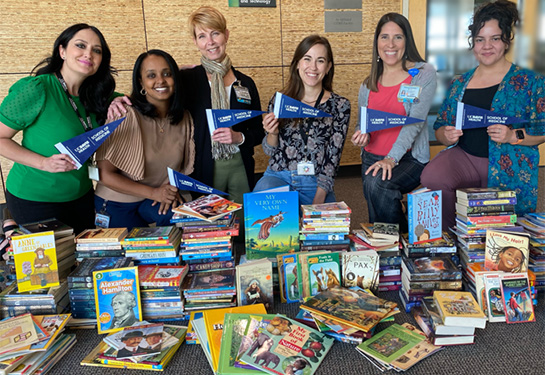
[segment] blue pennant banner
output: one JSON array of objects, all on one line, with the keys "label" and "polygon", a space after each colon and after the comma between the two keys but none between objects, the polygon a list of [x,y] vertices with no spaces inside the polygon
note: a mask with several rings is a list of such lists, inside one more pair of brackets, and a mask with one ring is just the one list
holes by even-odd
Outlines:
[{"label": "blue pennant banner", "polygon": [[100,146],[113,132],[121,123],[126,118],[124,117],[120,118],[120,119],[96,128],[63,142],[55,143],[55,148],[61,153],[69,155],[75,162],[78,170],[91,157]]},{"label": "blue pennant banner", "polygon": [[169,182],[171,185],[176,187],[181,190],[185,190],[198,192],[206,194],[228,195],[227,193],[220,191],[198,181],[192,178],[174,170],[168,167],[167,167]]},{"label": "blue pennant banner", "polygon": [[417,123],[420,123],[424,120],[416,118],[370,109],[366,107],[360,107],[360,129],[361,133],[368,133],[376,131],[395,127]]},{"label": "blue pennant banner", "polygon": [[274,106],[274,114],[276,118],[305,118],[328,117],[333,117],[329,114],[319,110],[312,106],[306,104],[277,92],[276,94]]},{"label": "blue pennant banner", "polygon": [[226,127],[230,127],[244,121],[260,115],[266,113],[265,111],[245,110],[217,109],[206,109],[206,113],[209,129],[211,134],[218,128]]},{"label": "blue pennant banner", "polygon": [[461,102],[457,102],[456,126],[455,124],[456,129],[469,129],[487,127],[494,124],[499,124],[508,125],[525,122],[527,121],[516,117],[506,116],[499,113],[465,104]]}]

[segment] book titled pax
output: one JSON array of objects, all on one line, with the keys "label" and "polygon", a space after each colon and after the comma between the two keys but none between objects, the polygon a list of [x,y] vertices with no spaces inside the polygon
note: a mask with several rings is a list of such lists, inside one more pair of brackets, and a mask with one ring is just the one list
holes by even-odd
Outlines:
[{"label": "book titled pax", "polygon": [[378,287],[379,277],[379,255],[375,250],[369,249],[371,250],[364,250],[348,252],[344,252],[342,255],[342,285],[345,287],[352,287],[356,286],[365,289],[376,291]]},{"label": "book titled pax", "polygon": [[407,195],[408,211],[409,243],[416,244],[435,240],[441,238],[442,234],[442,192],[438,190],[433,191],[427,188],[423,188],[412,192]]},{"label": "book titled pax", "polygon": [[96,308],[96,312],[98,333],[115,332],[132,325],[142,320],[142,311],[141,304],[138,271],[138,267],[121,268],[97,271],[93,272],[93,280]]},{"label": "book titled pax", "polygon": [[485,329],[487,318],[470,292],[458,291],[434,290],[433,297],[444,324],[451,326],[467,326]]},{"label": "book titled pax", "polygon": [[46,288],[59,285],[58,265],[57,261],[54,231],[44,232],[12,237],[12,244],[17,280],[17,284],[19,292],[29,291]]}]

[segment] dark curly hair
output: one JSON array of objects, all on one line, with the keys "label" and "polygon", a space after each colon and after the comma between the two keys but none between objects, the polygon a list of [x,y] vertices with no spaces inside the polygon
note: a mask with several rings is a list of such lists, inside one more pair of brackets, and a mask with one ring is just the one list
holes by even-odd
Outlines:
[{"label": "dark curly hair", "polygon": [[477,8],[475,12],[471,23],[468,27],[470,34],[468,39],[471,50],[474,48],[474,40],[487,21],[493,20],[497,20],[502,33],[501,38],[507,47],[506,52],[509,50],[511,43],[514,38],[513,28],[518,25],[520,19],[516,4],[510,1],[504,0],[497,0],[497,1],[486,3]]}]

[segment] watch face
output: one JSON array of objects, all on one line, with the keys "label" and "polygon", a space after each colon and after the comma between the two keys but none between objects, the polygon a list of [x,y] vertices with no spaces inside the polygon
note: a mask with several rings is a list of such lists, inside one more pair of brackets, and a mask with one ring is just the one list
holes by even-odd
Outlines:
[{"label": "watch face", "polygon": [[521,130],[516,130],[516,135],[517,139],[520,139],[521,140],[525,138],[524,132]]}]

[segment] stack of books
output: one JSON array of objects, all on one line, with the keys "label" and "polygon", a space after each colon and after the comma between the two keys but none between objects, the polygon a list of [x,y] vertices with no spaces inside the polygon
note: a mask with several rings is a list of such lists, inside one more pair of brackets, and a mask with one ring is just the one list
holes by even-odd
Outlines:
[{"label": "stack of books", "polygon": [[96,307],[94,290],[93,285],[93,271],[127,267],[132,265],[131,259],[122,257],[109,257],[107,258],[84,258],[77,267],[67,278],[68,292],[72,314],[74,319],[79,319],[96,320]]},{"label": "stack of books", "polygon": [[68,294],[68,282],[62,281],[60,285],[46,288],[23,292],[19,292],[17,283],[12,283],[0,293],[0,315],[2,319],[16,316],[27,313],[31,313],[37,315],[45,315],[62,313],[68,311],[70,304]]},{"label": "stack of books", "polygon": [[350,230],[350,219],[351,209],[347,206],[345,202],[334,202],[330,203],[307,205],[302,205],[301,208],[300,250],[305,251],[326,250],[343,251],[349,249],[350,243],[346,237]]},{"label": "stack of books", "polygon": [[401,239],[402,247],[404,256],[408,258],[414,258],[444,255],[452,256],[457,254],[457,248],[454,237],[446,231],[443,231],[441,238],[431,241],[423,242],[415,244],[410,244],[408,238],[408,234],[402,234]]},{"label": "stack of books", "polygon": [[132,259],[135,265],[155,264],[168,265],[179,265],[178,249],[181,241],[181,232],[177,227],[173,226],[153,227],[145,227],[133,228],[130,233],[126,236],[122,242],[123,249],[125,250],[125,256]]},{"label": "stack of books", "polygon": [[529,256],[530,258],[529,269],[532,271],[536,278],[535,283],[535,288],[538,292],[545,291],[545,213],[530,213],[517,218],[517,224],[523,226],[526,232],[528,232],[530,236],[530,252]]},{"label": "stack of books", "polygon": [[140,325],[129,327],[106,336],[101,343],[82,360],[81,365],[86,366],[118,368],[122,368],[144,370],[163,371],[183,342],[187,328],[183,326],[174,326],[158,324],[147,324],[142,321]]},{"label": "stack of books", "polygon": [[357,346],[357,350],[376,367],[383,372],[389,370],[393,369],[399,372],[407,370],[415,364],[434,353],[441,350],[441,346],[435,345],[428,341],[425,334],[407,322],[402,325],[394,324],[385,329],[372,338]]},{"label": "stack of books", "polygon": [[143,318],[148,321],[168,321],[181,320],[185,319],[183,297],[181,287],[184,279],[188,271],[189,266],[158,266],[146,265],[138,267],[141,301]]},{"label": "stack of books", "polygon": [[80,263],[84,258],[115,257],[125,257],[125,252],[122,248],[121,242],[127,236],[127,228],[98,228],[96,229],[88,229],[82,232],[75,238],[76,246],[76,260]]},{"label": "stack of books", "polygon": [[52,368],[68,351],[76,342],[76,335],[63,333],[65,327],[70,318],[70,314],[54,315],[38,315],[24,314],[0,322],[0,329],[3,333],[2,349],[0,355],[0,365],[2,373],[33,374],[44,374]]},{"label": "stack of books", "polygon": [[484,329],[486,327],[487,317],[482,310],[472,293],[464,291],[435,291],[433,295],[433,300],[441,319],[441,323],[446,326],[461,328],[459,332],[461,332],[469,327]]},{"label": "stack of books", "polygon": [[439,290],[462,290],[462,273],[449,256],[438,256],[436,257],[404,258],[402,264],[402,287],[399,293],[401,301],[404,305],[407,312],[420,304],[423,297],[432,296],[434,291]]},{"label": "stack of books", "polygon": [[422,298],[422,305],[413,309],[413,315],[419,326],[434,345],[451,345],[470,344],[474,343],[475,326],[451,326],[443,324],[442,318],[432,295]]},{"label": "stack of books", "polygon": [[195,273],[189,273],[186,277],[182,287],[185,300],[184,307],[185,311],[210,309],[215,308],[231,307],[236,305],[236,276],[235,269],[227,269],[225,270],[219,270]]}]

